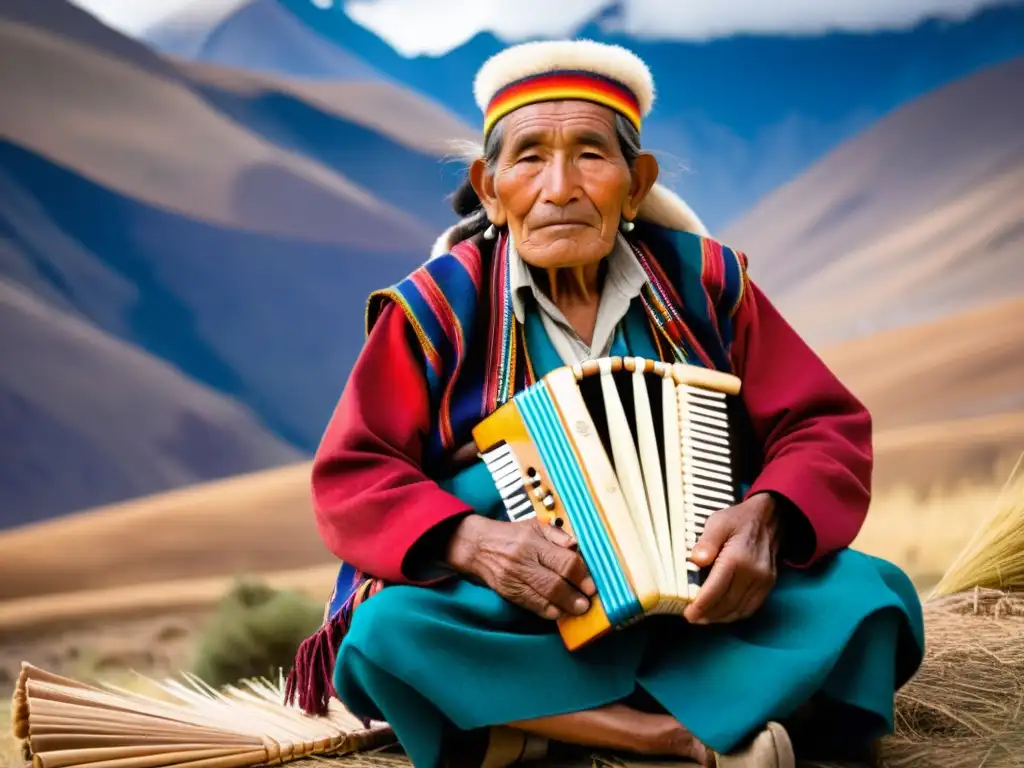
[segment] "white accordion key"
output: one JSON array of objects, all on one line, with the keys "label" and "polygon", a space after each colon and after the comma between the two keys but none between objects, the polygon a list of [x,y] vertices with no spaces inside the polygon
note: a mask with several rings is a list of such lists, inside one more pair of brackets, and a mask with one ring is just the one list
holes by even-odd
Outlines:
[{"label": "white accordion key", "polygon": [[509,519],[513,521],[519,521],[535,515],[536,513],[526,487],[529,480],[523,476],[523,472],[516,457],[507,444],[501,444],[481,455],[501,498]]},{"label": "white accordion key", "polygon": [[[714,513],[735,504],[735,493],[732,475],[728,414],[725,393],[683,384],[677,387],[683,476],[682,490],[685,512],[685,539],[688,552],[692,550],[703,533],[708,518]],[[688,595],[691,599],[696,597],[701,583],[700,569],[692,563],[687,563]]]},{"label": "white accordion key", "polygon": [[634,405],[634,421],[637,432],[636,442],[640,459],[647,501],[647,512],[650,517],[660,561],[660,569],[664,577],[662,592],[669,596],[673,595],[676,582],[674,558],[672,552],[669,519],[665,495],[665,486],[654,421],[648,392],[645,372],[646,362],[644,358],[633,358],[634,370],[632,377],[632,385]]},{"label": "white accordion key", "polygon": [[603,396],[613,463],[618,480],[631,517],[639,534],[659,592],[666,593],[670,587],[660,558],[657,537],[651,518],[642,471],[627,417],[623,407],[613,375],[611,360],[606,358],[599,361],[601,391]]}]

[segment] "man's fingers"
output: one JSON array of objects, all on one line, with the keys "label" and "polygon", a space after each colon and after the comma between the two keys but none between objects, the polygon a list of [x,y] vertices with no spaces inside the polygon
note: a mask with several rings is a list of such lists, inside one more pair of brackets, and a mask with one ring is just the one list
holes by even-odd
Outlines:
[{"label": "man's fingers", "polygon": [[700,567],[705,568],[711,566],[719,555],[725,544],[733,533],[733,529],[728,523],[728,517],[722,515],[729,510],[722,510],[711,515],[707,522],[704,531],[696,543],[688,559]]},{"label": "man's fingers", "polygon": [[739,620],[744,617],[743,611],[751,596],[761,589],[761,582],[753,578],[747,573],[737,570],[737,574],[726,597],[717,604],[712,614],[707,616],[710,623],[727,623]]},{"label": "man's fingers", "polygon": [[537,527],[545,538],[552,543],[560,547],[567,549],[575,547],[577,543],[575,538],[564,529],[553,525],[544,525],[538,522]]},{"label": "man's fingers", "polygon": [[727,560],[717,560],[713,566],[705,582],[700,589],[697,599],[685,609],[684,616],[690,622],[699,624],[708,623],[707,615],[727,592],[734,577],[732,564]]},{"label": "man's fingers", "polygon": [[737,611],[736,620],[747,618],[759,609],[775,584],[776,578],[776,572],[773,562],[770,561],[757,570],[752,588],[746,594]]},{"label": "man's fingers", "polygon": [[539,559],[541,564],[556,573],[573,587],[588,597],[594,596],[596,589],[592,578],[582,557],[575,551],[562,548],[542,548],[539,553]]},{"label": "man's fingers", "polygon": [[517,590],[517,594],[513,601],[525,608],[542,617],[552,620],[557,620],[566,614],[554,605],[541,594],[527,584],[523,584],[521,589]]},{"label": "man's fingers", "polygon": [[[520,606],[544,618],[554,620],[565,616],[566,612],[553,603],[546,595],[547,589],[539,583],[542,579],[538,574],[539,566],[535,565],[531,567],[519,567],[499,572],[488,585],[507,600]],[[562,581],[555,576],[555,580]]]},{"label": "man's fingers", "polygon": [[564,614],[569,615],[580,615],[589,608],[589,600],[556,572],[538,563],[531,572],[524,574],[524,578],[532,589],[536,591],[540,596]]},{"label": "man's fingers", "polygon": [[[596,586],[582,558],[577,554],[576,559],[565,561],[572,564],[571,568],[559,571],[563,577],[589,597],[596,595]],[[540,527],[546,539],[562,549],[574,551],[578,541],[573,536],[563,529],[549,525]]]},{"label": "man's fingers", "polygon": [[706,616],[711,622],[730,622],[739,620],[750,615],[765,597],[775,581],[774,570],[770,561],[762,562],[745,556],[735,562],[735,576],[728,595],[720,601],[713,611]]},{"label": "man's fingers", "polygon": [[771,590],[771,584],[761,584],[750,590],[745,598],[736,618],[736,620],[741,620],[747,618],[755,613],[763,605]]},{"label": "man's fingers", "polygon": [[701,618],[708,623],[719,623],[727,621],[729,616],[740,607],[742,600],[752,585],[753,579],[748,571],[732,557],[727,554],[720,555],[714,567],[727,566],[731,574],[731,579],[727,587],[717,598],[714,602],[703,609]]}]

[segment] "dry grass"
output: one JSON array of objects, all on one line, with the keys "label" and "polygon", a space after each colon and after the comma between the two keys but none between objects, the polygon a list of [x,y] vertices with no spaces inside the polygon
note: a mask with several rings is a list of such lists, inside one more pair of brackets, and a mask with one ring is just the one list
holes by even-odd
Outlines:
[{"label": "dry grass", "polygon": [[879,761],[884,768],[913,768],[917,766],[1019,766],[1024,764],[1024,593],[977,589],[929,600],[925,605],[926,657],[917,675],[898,693],[896,701],[896,733],[883,742]]},{"label": "dry grass", "polygon": [[1016,472],[1021,466],[1020,460],[1013,473],[1017,480],[1008,482],[991,514],[946,571],[933,593],[937,596],[947,596],[978,588],[1024,591],[1024,476],[1017,477]]},{"label": "dry grass", "polygon": [[0,722],[3,726],[0,732],[0,768],[4,768],[17,765],[16,758],[18,754],[18,746],[9,723],[11,723],[11,702],[7,700],[0,700]]},{"label": "dry grass", "polygon": [[[949,490],[918,494],[904,487],[881,493],[873,502],[864,526],[853,545],[856,549],[889,560],[904,569],[920,589],[927,589],[935,584],[1001,501],[1004,485],[964,483]],[[1015,480],[1015,489],[1018,494],[1024,491],[1024,477]]]}]

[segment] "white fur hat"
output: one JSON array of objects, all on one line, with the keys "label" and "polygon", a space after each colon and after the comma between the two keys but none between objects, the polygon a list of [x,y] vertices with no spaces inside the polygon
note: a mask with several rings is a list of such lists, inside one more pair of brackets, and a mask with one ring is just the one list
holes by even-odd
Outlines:
[{"label": "white fur hat", "polygon": [[641,119],[649,113],[654,101],[654,86],[650,70],[637,55],[624,48],[588,40],[532,41],[512,46],[494,55],[481,66],[474,83],[474,99],[484,115],[484,130],[485,136],[497,121],[509,112],[530,103],[566,99],[583,99],[603,104],[628,117],[639,131]]}]

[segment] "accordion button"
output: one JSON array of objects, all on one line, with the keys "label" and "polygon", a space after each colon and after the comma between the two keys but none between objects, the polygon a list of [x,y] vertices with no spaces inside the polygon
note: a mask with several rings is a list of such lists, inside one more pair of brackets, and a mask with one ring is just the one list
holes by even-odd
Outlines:
[{"label": "accordion button", "polygon": [[547,510],[552,510],[555,506],[555,501],[552,495],[549,494],[543,498],[542,503]]}]

